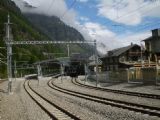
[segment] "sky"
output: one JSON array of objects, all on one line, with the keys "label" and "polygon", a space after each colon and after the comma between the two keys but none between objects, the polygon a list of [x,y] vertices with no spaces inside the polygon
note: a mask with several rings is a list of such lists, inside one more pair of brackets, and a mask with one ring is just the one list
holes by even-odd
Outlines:
[{"label": "sky", "polygon": [[56,16],[60,18],[63,22],[72,27],[76,29],[84,36],[85,40],[96,40],[99,52],[106,54],[108,50],[110,50],[121,47],[129,45],[132,43],[137,44],[145,44],[141,41],[152,35],[151,30],[155,29],[160,28],[160,0],[13,0],[20,8],[22,12],[27,13],[32,13],[43,14],[49,16]]}]

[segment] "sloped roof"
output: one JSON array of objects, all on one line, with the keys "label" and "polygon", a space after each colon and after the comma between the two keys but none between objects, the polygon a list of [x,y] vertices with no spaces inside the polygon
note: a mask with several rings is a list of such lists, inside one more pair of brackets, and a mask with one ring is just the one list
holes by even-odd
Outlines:
[{"label": "sloped roof", "polygon": [[[89,58],[90,62],[91,61],[95,60],[95,54],[91,56]],[[99,55],[96,56],[99,58]]]},{"label": "sloped roof", "polygon": [[141,41],[151,41],[151,40],[159,38],[160,40],[160,36],[151,36]]},{"label": "sloped roof", "polygon": [[118,56],[122,54],[133,47],[137,46],[141,47],[139,45],[135,44],[131,45],[125,47],[119,48],[109,51],[108,50],[108,54],[104,57],[111,57]]},{"label": "sloped roof", "polygon": [[44,60],[37,62],[34,63],[34,65],[40,64],[43,65],[41,64],[53,63],[62,64],[68,66],[70,61],[70,58],[68,57],[58,57],[60,58],[52,59]]},{"label": "sloped roof", "polygon": [[[93,61],[89,63],[89,66],[93,66],[97,64],[95,63],[97,62]],[[102,62],[99,58],[98,61],[97,65],[98,63],[98,65],[102,65]]]},{"label": "sloped roof", "polygon": [[58,57],[60,58],[57,58],[55,59],[64,65],[67,66],[69,66],[70,58],[68,57]]},{"label": "sloped roof", "polygon": [[154,37],[151,36],[147,38],[141,41],[147,41],[152,39]]},{"label": "sloped roof", "polygon": [[71,57],[71,61],[75,61],[73,60],[78,61],[87,61],[88,60],[88,56],[90,55],[87,54],[78,53],[76,54],[72,54]]}]

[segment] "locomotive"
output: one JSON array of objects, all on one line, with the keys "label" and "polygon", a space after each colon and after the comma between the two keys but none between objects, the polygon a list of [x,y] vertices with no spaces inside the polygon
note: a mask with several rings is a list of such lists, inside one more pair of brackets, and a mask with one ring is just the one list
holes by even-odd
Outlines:
[{"label": "locomotive", "polygon": [[81,65],[77,64],[79,65],[75,64],[77,65],[73,64],[71,65],[65,69],[65,71],[68,77],[69,75],[70,77],[74,78],[72,77],[76,78],[80,75],[84,75],[84,67],[85,66]]}]

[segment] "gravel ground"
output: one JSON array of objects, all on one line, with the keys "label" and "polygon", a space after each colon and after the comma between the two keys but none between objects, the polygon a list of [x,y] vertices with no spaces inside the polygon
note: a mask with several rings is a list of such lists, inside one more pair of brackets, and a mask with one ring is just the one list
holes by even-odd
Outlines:
[{"label": "gravel ground", "polygon": [[[32,84],[36,90],[55,103],[61,106],[75,114],[79,114],[77,115],[84,120],[160,120],[160,118],[154,117],[139,113],[134,113],[136,112],[126,110],[97,103],[75,97],[59,92],[56,91],[52,89],[47,86],[47,80],[41,80],[38,87],[37,81],[33,81]],[[7,82],[1,83],[0,86],[0,120],[48,120],[50,119],[46,113],[31,99],[25,91],[23,87],[24,80],[18,80],[12,85],[14,86],[12,95],[8,95],[7,92]],[[57,85],[65,87],[65,88],[70,87],[72,88],[74,85],[69,82],[71,81],[64,80],[62,84],[60,81],[55,81]],[[76,90],[79,90],[78,86]]]},{"label": "gravel ground", "polygon": [[[160,85],[150,85],[148,84],[144,85],[140,83],[99,83],[99,87],[110,88],[110,89],[121,90],[134,92],[147,93],[160,95]],[[93,80],[92,82],[88,80],[86,83],[86,84],[90,85],[95,86],[95,82]],[[84,77],[82,76],[79,77],[80,82],[84,83]]]},{"label": "gravel ground", "polygon": [[[87,120],[91,119],[92,120],[160,120],[160,118],[156,117],[151,117],[151,116],[139,113],[137,113],[123,109],[115,107],[111,107],[110,105],[105,105],[98,103],[86,100],[68,95],[55,91],[52,89],[48,87],[46,87],[46,81],[40,81],[40,87],[42,88],[37,88],[37,90],[43,94],[48,98],[53,100],[56,99],[58,100],[54,101],[68,109],[69,109],[76,114],[79,114],[80,117]],[[66,88],[66,85],[68,88],[72,88],[73,84],[71,85],[70,81],[64,80],[62,84],[60,80],[61,79],[55,81],[55,82],[58,86],[62,86]],[[78,87],[75,91],[79,91]],[[36,87],[36,82],[35,85]],[[34,83],[33,84],[34,86]],[[75,89],[75,86],[74,87]]]},{"label": "gravel ground", "polygon": [[62,82],[60,82],[60,77],[58,82],[58,80],[53,83],[55,83],[59,86],[67,89],[75,91],[89,94],[99,96],[106,98],[108,98],[116,100],[120,100],[129,102],[142,104],[151,106],[160,107],[160,100],[153,99],[147,98],[138,97],[134,96],[130,96],[121,94],[114,93],[102,91],[92,90],[94,89],[83,88],[82,90],[82,87],[74,85],[75,84],[71,83],[71,79],[69,77],[68,80],[66,80],[64,79],[62,84],[58,84]]},{"label": "gravel ground", "polygon": [[[101,116],[97,114],[95,113],[97,112],[90,111],[87,109],[83,107],[81,102],[79,102],[79,98],[77,101],[77,98],[74,97],[74,99],[72,96],[64,94],[64,93],[59,92],[52,89],[47,86],[47,81],[40,81],[39,87],[38,85],[37,87],[37,82],[35,81],[31,81],[31,84],[34,89],[41,94],[46,98],[50,100],[59,106],[63,107],[64,108],[84,120],[103,120],[107,118],[102,116]],[[110,120],[108,117],[107,120]]]},{"label": "gravel ground", "polygon": [[25,91],[23,87],[24,80],[16,80],[13,85],[13,93],[14,94],[8,95],[8,93],[3,93],[6,92],[7,92],[7,82],[0,84],[0,89],[4,91],[4,92],[0,92],[0,100],[1,98],[0,105],[0,120],[48,120],[50,119],[46,113],[38,106],[37,105],[28,95]]}]

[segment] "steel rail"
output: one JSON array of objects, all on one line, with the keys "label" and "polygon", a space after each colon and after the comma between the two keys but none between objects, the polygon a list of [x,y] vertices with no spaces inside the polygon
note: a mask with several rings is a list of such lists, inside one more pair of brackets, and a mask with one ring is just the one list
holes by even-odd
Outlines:
[{"label": "steel rail", "polygon": [[118,90],[106,88],[94,87],[95,86],[86,85],[77,81],[76,79],[75,82],[72,80],[72,83],[78,86],[85,87],[91,89],[95,89],[96,90],[110,92],[114,93],[127,95],[141,97],[146,98],[159,99],[160,101],[160,95],[145,93],[133,92],[121,90]]},{"label": "steel rail", "polygon": [[110,106],[121,108],[126,109],[131,111],[140,112],[144,114],[148,114],[152,116],[156,116],[160,117],[160,108],[156,107],[148,106],[135,103],[133,103],[117,100],[110,99],[97,96],[87,94],[83,93],[70,90],[62,88],[54,84],[52,80],[51,79],[48,83],[48,86],[53,89],[63,93],[68,94],[72,96],[73,96],[84,99],[95,102],[107,105],[112,105]]},{"label": "steel rail", "polygon": [[[52,106],[56,108],[56,109],[60,111],[65,115],[69,117],[70,119],[79,120],[81,119],[76,116],[72,114],[66,110],[55,104],[46,98],[41,95],[37,92],[30,86],[29,82],[28,80],[28,84],[27,84],[30,90],[32,91],[39,97],[48,103]],[[56,117],[58,116],[47,109],[36,100],[27,89],[25,85],[25,84],[24,82],[24,87],[26,91],[29,95],[42,109],[54,120],[58,120],[59,118]],[[64,119],[66,119],[65,117]]]}]

